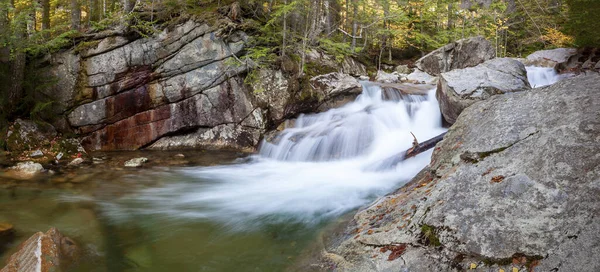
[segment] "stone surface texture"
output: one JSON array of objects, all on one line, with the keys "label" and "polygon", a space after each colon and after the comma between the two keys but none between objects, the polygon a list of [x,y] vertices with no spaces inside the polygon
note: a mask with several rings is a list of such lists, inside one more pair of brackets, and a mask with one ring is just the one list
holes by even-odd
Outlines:
[{"label": "stone surface texture", "polygon": [[331,239],[322,255],[321,268],[343,271],[464,271],[470,269],[477,271],[573,271],[600,271],[600,244],[597,239],[600,226],[600,143],[600,75],[589,75],[564,80],[554,85],[529,91],[497,95],[473,105],[463,112],[443,140],[435,148],[430,165],[401,189],[378,200],[370,206],[356,214],[344,233]]},{"label": "stone surface texture", "polygon": [[476,102],[487,99],[494,95],[512,92],[525,91],[531,88],[527,78],[527,73],[523,64],[516,60],[509,58],[497,58],[485,62],[474,67],[459,69],[443,73],[440,76],[436,92],[436,96],[440,105],[441,112],[448,123],[453,124],[461,112],[466,108]]},{"label": "stone surface texture", "polygon": [[437,76],[442,73],[456,69],[460,69],[475,66],[483,62],[491,59],[495,57],[495,50],[491,43],[480,36],[475,37],[463,39],[446,45],[424,56],[415,63],[418,69],[434,76]]}]

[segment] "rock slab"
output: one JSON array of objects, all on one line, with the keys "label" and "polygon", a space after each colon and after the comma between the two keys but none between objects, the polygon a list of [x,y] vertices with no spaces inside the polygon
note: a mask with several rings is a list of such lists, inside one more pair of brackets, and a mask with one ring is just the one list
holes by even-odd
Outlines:
[{"label": "rock slab", "polygon": [[474,67],[455,70],[441,74],[437,87],[436,96],[440,105],[441,112],[448,123],[453,124],[461,112],[466,108],[476,102],[487,99],[494,95],[499,94],[529,90],[531,88],[527,79],[527,73],[523,64],[516,60],[508,58],[499,58],[487,61]]},{"label": "rock slab", "polygon": [[40,232],[36,233],[20,245],[18,251],[9,258],[6,266],[0,270],[0,272],[21,272],[38,271],[45,272],[56,271],[63,267],[67,266],[71,262],[75,260],[79,253],[79,249],[76,243],[71,239],[62,235],[57,229],[52,228],[45,233]]}]

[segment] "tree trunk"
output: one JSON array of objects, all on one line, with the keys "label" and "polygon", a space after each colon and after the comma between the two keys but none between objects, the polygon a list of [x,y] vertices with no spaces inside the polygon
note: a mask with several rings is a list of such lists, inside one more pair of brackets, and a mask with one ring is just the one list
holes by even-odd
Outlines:
[{"label": "tree trunk", "polygon": [[42,12],[42,30],[46,30],[50,28],[50,1],[48,0],[41,0]]},{"label": "tree trunk", "polygon": [[352,1],[353,9],[353,23],[352,36],[351,51],[354,52],[356,47],[356,39],[358,28],[358,22],[357,18],[358,12],[358,0],[354,0]]},{"label": "tree trunk", "polygon": [[81,7],[79,1],[80,0],[70,0],[71,16],[71,29],[79,31],[81,26]]},{"label": "tree trunk", "polygon": [[123,0],[123,8],[125,13],[129,13],[130,12],[134,9],[136,0]]},{"label": "tree trunk", "polygon": [[[23,92],[23,84],[25,71],[26,57],[23,46],[23,42],[19,42],[10,50],[13,52],[10,64],[11,69],[10,76],[10,80],[8,88],[8,103],[7,111],[9,114],[15,112],[19,104],[22,100]],[[14,35],[17,40],[24,41],[27,39],[27,22],[20,20],[16,20],[14,23]]]},{"label": "tree trunk", "polygon": [[286,34],[287,28],[286,30],[287,12],[285,11],[287,4],[287,0],[284,0],[284,5],[283,22],[282,37],[283,37],[282,41],[281,56],[281,57],[285,57],[286,41]]}]

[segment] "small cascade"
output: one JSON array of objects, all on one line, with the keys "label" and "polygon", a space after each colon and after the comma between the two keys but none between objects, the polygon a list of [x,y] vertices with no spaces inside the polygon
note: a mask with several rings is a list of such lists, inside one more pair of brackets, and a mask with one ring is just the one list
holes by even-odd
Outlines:
[{"label": "small cascade", "polygon": [[271,142],[264,141],[261,145],[259,155],[264,158],[286,161],[326,161],[352,159],[361,156],[365,159],[378,157],[384,152],[399,152],[399,146],[409,148],[412,141],[410,131],[425,139],[440,131],[442,126],[438,117],[439,113],[433,93],[429,95],[412,95],[388,88],[386,89],[368,82],[363,82],[363,92],[354,102],[339,108],[322,113],[299,116],[292,127],[286,129]]},{"label": "small cascade", "polygon": [[560,80],[562,77],[557,74],[556,70],[552,68],[542,67],[529,66],[525,68],[527,72],[527,77],[532,88],[536,88],[545,86],[553,84]]}]

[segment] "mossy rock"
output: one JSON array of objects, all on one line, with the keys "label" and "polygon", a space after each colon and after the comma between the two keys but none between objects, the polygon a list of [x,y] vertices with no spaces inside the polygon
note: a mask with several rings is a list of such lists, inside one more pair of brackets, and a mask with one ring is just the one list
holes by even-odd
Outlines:
[{"label": "mossy rock", "polygon": [[6,134],[6,147],[8,151],[15,152],[20,152],[32,150],[46,146],[50,146],[51,142],[57,135],[57,133],[53,126],[45,122],[39,121],[35,122],[30,120],[17,119],[9,128]]}]

